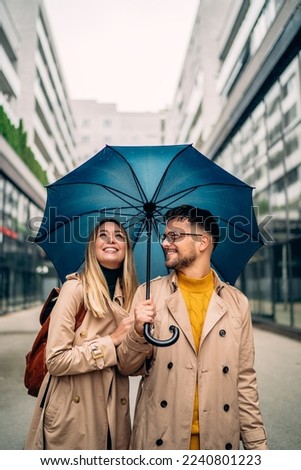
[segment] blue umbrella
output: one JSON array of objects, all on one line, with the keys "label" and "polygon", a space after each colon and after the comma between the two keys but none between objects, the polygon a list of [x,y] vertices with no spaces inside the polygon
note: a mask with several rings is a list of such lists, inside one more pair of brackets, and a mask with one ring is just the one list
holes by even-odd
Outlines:
[{"label": "blue umbrella", "polygon": [[[212,266],[224,281],[234,284],[245,265],[252,256],[263,244],[252,205],[252,194],[253,188],[223,169],[198,151],[191,145],[165,145],[161,146],[107,146],[95,155],[66,175],[55,182],[47,186],[47,200],[43,219],[35,240],[44,250],[53,264],[63,283],[66,275],[79,269],[84,261],[85,246],[91,230],[99,220],[105,217],[116,217],[129,232],[133,245],[139,281],[146,282],[147,299],[149,296],[149,286],[151,278],[167,273],[164,261],[164,255],[159,242],[165,211],[181,204],[188,204],[209,210],[218,220],[221,235],[219,243],[212,256]],[[150,338],[148,326],[145,330],[146,338],[158,346],[158,341]],[[168,345],[175,341],[173,337],[165,343],[160,345]],[[177,338],[178,332],[175,327],[170,327]]]}]

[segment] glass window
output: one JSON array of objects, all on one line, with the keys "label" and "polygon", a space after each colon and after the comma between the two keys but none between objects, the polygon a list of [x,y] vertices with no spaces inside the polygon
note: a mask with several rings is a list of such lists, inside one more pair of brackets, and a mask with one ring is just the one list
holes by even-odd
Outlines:
[{"label": "glass window", "polygon": [[273,148],[269,153],[269,168],[270,170],[274,170],[280,167],[281,175],[284,173],[283,161],[284,159],[284,149],[283,142],[277,142],[279,143],[275,146]]},{"label": "glass window", "polygon": [[275,311],[276,321],[277,323],[289,326],[290,324],[289,297],[289,284],[288,257],[287,244],[282,244],[274,247],[274,256],[275,260],[274,265],[274,291]]},{"label": "glass window", "polygon": [[272,294],[272,267],[270,251],[267,247],[262,247],[250,260],[245,269],[245,291],[250,301],[251,309],[252,314],[271,317],[273,315]]},{"label": "glass window", "polygon": [[266,132],[264,119],[265,113],[265,109],[264,104],[262,101],[256,108],[253,112],[251,116],[252,122],[253,136],[252,136],[254,144],[256,147],[256,156],[257,158],[262,155],[266,153]]},{"label": "glass window", "polygon": [[301,178],[300,180],[301,172],[301,167],[291,170],[287,175],[287,195],[288,201],[287,205],[288,215],[288,226],[291,232],[297,224],[298,227],[301,213],[300,200],[301,202]]},{"label": "glass window", "polygon": [[283,99],[289,96],[296,91],[296,84],[297,86],[296,79],[296,75],[294,72],[293,74],[289,76],[289,77],[282,85],[282,99]]},{"label": "glass window", "polygon": [[18,237],[19,239],[24,241],[26,239],[27,227],[28,218],[29,212],[28,205],[29,207],[29,201],[24,194],[20,193],[19,192],[18,204],[17,213],[18,233]]},{"label": "glass window", "polygon": [[250,41],[251,47],[250,47],[252,56],[254,54],[261,44],[275,17],[277,13],[284,1],[285,0],[268,0],[259,17],[254,27],[252,32]]},{"label": "glass window", "polygon": [[[2,174],[0,174],[0,226],[3,227],[3,220],[4,202],[4,179]],[[1,235],[1,231],[0,233]]]},{"label": "glass window", "polygon": [[286,152],[286,156],[289,156],[297,151],[299,147],[298,135],[293,134],[290,138],[287,139],[285,147]]},{"label": "glass window", "polygon": [[256,169],[260,169],[260,173],[258,173],[258,175],[256,183],[256,188],[260,191],[267,188],[269,183],[268,172],[268,159],[266,154],[261,155],[256,162]]},{"label": "glass window", "polygon": [[[292,283],[292,291],[293,313],[293,326],[297,328],[301,328],[301,238],[291,241],[291,261]],[[298,230],[300,236],[301,234],[300,218],[299,220],[299,225]]]},{"label": "glass window", "polygon": [[86,119],[83,119],[81,125],[83,126],[81,127],[87,128],[91,126],[91,122],[90,119],[84,118]]},{"label": "glass window", "polygon": [[297,116],[297,107],[296,102],[292,107],[285,112],[283,116],[283,121],[284,128],[288,127],[291,123],[295,121]]},{"label": "glass window", "polygon": [[268,135],[268,141],[269,145],[273,144],[281,134],[280,132],[281,130],[280,93],[280,86],[277,81],[272,88],[268,92],[264,99],[266,107],[266,120]]}]

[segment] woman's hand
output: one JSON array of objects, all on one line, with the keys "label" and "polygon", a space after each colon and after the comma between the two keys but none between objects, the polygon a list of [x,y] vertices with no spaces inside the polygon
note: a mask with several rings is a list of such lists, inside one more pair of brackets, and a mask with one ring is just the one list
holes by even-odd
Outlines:
[{"label": "woman's hand", "polygon": [[124,318],[118,326],[116,330],[110,335],[113,342],[115,346],[118,346],[122,341],[128,331],[130,327],[133,322],[133,318],[129,316]]},{"label": "woman's hand", "polygon": [[141,336],[143,336],[144,324],[147,323],[153,324],[155,320],[156,314],[156,307],[152,300],[153,299],[148,299],[141,302],[135,306],[134,311],[134,327],[136,332]]}]

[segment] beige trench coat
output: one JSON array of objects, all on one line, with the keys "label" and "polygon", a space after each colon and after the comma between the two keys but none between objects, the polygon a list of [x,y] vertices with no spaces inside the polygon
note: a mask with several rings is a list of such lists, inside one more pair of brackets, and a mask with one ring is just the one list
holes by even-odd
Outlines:
[{"label": "beige trench coat", "polygon": [[129,388],[129,380],[118,372],[116,349],[109,335],[113,332],[126,313],[121,306],[122,298],[119,283],[116,287],[115,296],[116,308],[104,318],[96,318],[88,310],[82,324],[74,334],[74,323],[75,315],[83,299],[82,283],[76,275],[70,275],[62,287],[58,300],[52,312],[46,351],[47,367],[52,376],[43,409],[40,405],[50,375],[46,376],[37,399],[31,424],[25,444],[25,449],[39,449],[64,450],[77,449],[83,450],[96,449],[106,449],[109,431],[112,443],[112,449],[128,449],[130,437]]},{"label": "beige trench coat", "polygon": [[[133,375],[140,373],[143,367],[145,374],[140,383],[138,393],[130,448],[144,450],[177,449],[189,450],[190,442],[195,389],[198,379],[200,442],[200,450],[239,450],[241,438],[245,449],[267,449],[266,433],[260,413],[254,361],[254,347],[249,303],[246,297],[234,287],[222,282],[215,274],[215,289],[208,308],[202,334],[199,351],[196,351],[190,323],[184,300],[177,286],[177,275],[173,273],[168,276],[151,281],[151,295],[157,308],[154,336],[164,340],[171,336],[169,325],[176,325],[180,330],[179,340],[170,347],[153,348],[131,328],[127,336],[118,348],[119,367],[122,373]],[[133,301],[133,306],[138,302],[145,299],[145,286],[140,286]],[[147,356],[151,357],[150,362],[146,361]]]}]

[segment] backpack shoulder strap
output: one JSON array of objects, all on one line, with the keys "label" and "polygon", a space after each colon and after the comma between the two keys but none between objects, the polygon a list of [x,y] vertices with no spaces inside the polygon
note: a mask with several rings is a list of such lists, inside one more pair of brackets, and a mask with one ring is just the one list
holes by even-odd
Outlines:
[{"label": "backpack shoulder strap", "polygon": [[60,290],[60,288],[56,287],[54,287],[50,292],[46,300],[43,305],[42,309],[40,313],[40,324],[43,325],[49,316],[54,306],[59,294]]}]

